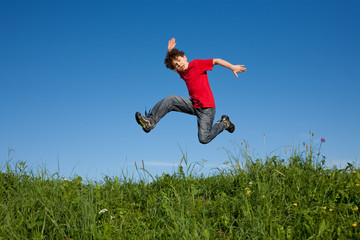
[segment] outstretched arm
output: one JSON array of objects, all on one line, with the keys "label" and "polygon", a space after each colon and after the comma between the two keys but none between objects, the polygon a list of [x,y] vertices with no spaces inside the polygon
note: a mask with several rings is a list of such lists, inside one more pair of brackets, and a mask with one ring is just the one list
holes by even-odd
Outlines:
[{"label": "outstretched arm", "polygon": [[173,39],[169,40],[168,45],[168,51],[172,50],[176,45],[175,40],[175,38],[171,38]]},{"label": "outstretched arm", "polygon": [[213,59],[213,65],[219,65],[227,68],[233,71],[234,75],[237,77],[238,77],[237,73],[239,72],[243,72],[247,70],[244,66],[245,65],[234,65],[224,60],[220,59],[216,58],[218,59]]}]

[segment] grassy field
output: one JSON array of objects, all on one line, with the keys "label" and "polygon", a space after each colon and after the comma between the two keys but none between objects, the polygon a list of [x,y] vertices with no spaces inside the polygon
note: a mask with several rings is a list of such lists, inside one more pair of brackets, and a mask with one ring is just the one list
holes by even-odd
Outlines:
[{"label": "grassy field", "polygon": [[345,169],[325,168],[325,158],[320,153],[321,144],[314,148],[311,139],[309,146],[305,144],[297,147],[284,147],[285,156],[270,156],[265,159],[256,159],[248,155],[246,142],[242,144],[236,156],[229,153],[228,167],[205,176],[196,172],[195,165],[188,163],[185,157],[176,172],[159,176],[151,176],[145,169],[139,168],[140,181],[127,176],[105,177],[101,182],[87,181],[75,176],[69,180],[43,170],[29,170],[24,162],[4,163],[0,175],[0,239],[173,239],[360,239],[360,216],[358,208],[360,204],[360,169],[349,163]]}]

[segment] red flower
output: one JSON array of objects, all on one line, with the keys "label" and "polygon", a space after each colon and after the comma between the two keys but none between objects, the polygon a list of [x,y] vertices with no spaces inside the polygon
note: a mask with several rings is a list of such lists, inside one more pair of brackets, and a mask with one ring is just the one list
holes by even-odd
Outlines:
[{"label": "red flower", "polygon": [[321,142],[323,142],[324,144],[325,140],[324,138],[323,138],[321,138]]}]

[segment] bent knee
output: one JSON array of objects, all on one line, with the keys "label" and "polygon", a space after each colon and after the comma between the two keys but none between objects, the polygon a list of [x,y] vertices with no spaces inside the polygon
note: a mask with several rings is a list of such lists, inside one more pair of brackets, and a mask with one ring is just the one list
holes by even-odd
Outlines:
[{"label": "bent knee", "polygon": [[208,144],[212,139],[209,137],[199,137],[199,142],[202,144]]},{"label": "bent knee", "polygon": [[169,96],[165,97],[165,99],[171,101],[175,99],[176,99],[177,96],[173,95],[167,95]]}]

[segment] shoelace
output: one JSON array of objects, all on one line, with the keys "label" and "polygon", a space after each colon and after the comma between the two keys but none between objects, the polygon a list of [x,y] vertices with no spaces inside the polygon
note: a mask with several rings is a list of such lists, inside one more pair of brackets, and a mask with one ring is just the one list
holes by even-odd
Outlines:
[{"label": "shoelace", "polygon": [[145,106],[145,117],[147,117],[148,118],[151,113],[152,109],[151,107],[149,110],[148,112]]}]

